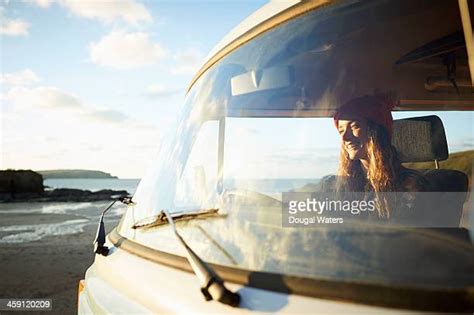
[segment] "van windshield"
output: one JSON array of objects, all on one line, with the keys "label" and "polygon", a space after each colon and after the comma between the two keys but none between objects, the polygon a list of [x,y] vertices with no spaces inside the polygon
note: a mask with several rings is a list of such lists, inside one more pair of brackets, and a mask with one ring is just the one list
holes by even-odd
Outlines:
[{"label": "van windshield", "polygon": [[[472,286],[474,282],[474,253],[469,234],[469,217],[472,207],[470,192],[474,151],[473,121],[474,97],[457,3],[444,1],[410,1],[401,6],[399,1],[381,1],[341,2],[304,14],[269,30],[230,53],[214,65],[199,78],[188,93],[180,122],[174,134],[163,144],[154,168],[141,182],[134,197],[136,205],[122,220],[120,233],[148,246],[184,256],[168,229],[163,228],[136,231],[129,228],[137,221],[157,214],[163,209],[182,212],[218,208],[223,217],[189,222],[182,225],[184,237],[205,261],[252,270],[273,272],[304,277],[368,281],[381,283],[450,286]],[[319,222],[320,212],[309,210],[311,198],[329,202],[340,191],[356,193],[350,197],[364,203],[366,210],[374,200],[374,213],[363,210],[325,217],[327,222]],[[456,85],[446,75],[448,63],[456,63]],[[350,103],[350,116],[338,116]],[[386,112],[378,113],[384,103],[391,103]],[[289,217],[297,213],[302,216],[291,223]],[[428,202],[417,211],[417,200]],[[397,227],[383,225],[397,219]],[[395,120],[387,122],[387,112]],[[378,192],[395,194],[387,197]]]}]

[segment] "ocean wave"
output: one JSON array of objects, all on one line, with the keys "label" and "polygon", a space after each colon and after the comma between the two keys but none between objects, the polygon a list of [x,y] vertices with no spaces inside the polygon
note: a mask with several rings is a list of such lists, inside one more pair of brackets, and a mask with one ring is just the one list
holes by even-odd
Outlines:
[{"label": "ocean wave", "polygon": [[74,203],[69,202],[65,203],[44,204],[40,203],[22,203],[5,205],[1,205],[0,214],[29,213],[59,214],[64,214],[69,212],[73,212],[90,208],[94,209],[94,212],[97,208],[97,213],[100,213],[102,209],[107,205],[107,203],[101,202],[80,202]]},{"label": "ocean wave", "polygon": [[82,209],[90,207],[93,207],[100,208],[101,206],[94,204],[90,202],[86,202],[82,203],[75,203],[59,204],[43,205],[41,209],[41,213],[65,213],[68,211],[73,211]]},{"label": "ocean wave", "polygon": [[84,219],[77,219],[75,220],[70,220],[59,223],[51,224],[23,225],[16,225],[0,227],[0,232],[13,232],[15,233],[0,238],[0,243],[21,243],[35,241],[39,240],[47,236],[53,236],[74,234],[83,232],[83,227],[91,221]]},{"label": "ocean wave", "polygon": [[123,205],[125,206],[120,206],[112,210],[110,214],[113,216],[120,216],[124,214],[127,210],[127,206]]}]

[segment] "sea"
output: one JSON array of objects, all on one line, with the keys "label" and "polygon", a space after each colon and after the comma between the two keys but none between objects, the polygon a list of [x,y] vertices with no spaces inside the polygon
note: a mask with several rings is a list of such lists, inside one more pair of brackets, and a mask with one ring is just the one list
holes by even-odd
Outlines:
[{"label": "sea", "polygon": [[[48,236],[57,236],[83,233],[87,226],[97,226],[102,211],[109,205],[111,201],[99,201],[95,202],[26,202],[0,203],[0,244],[15,244],[39,241]],[[47,179],[43,182],[47,189],[64,188],[71,188],[95,191],[104,189],[125,190],[130,194],[134,194],[141,179]],[[258,187],[258,191],[271,194],[291,190],[319,180],[315,179],[273,179],[271,180],[230,180],[224,181],[224,187],[229,188],[242,185],[248,188]],[[107,213],[105,220],[109,230],[116,224],[127,209],[126,205],[116,203],[112,209]]]},{"label": "sea", "polygon": [[[130,195],[134,194],[141,179],[84,179],[45,179],[44,184],[48,189],[65,188],[71,188],[95,191],[104,189],[121,190],[126,190]],[[317,183],[320,179],[294,178],[284,178],[280,179],[247,179],[243,180],[227,179],[224,180],[224,187],[231,189],[239,186],[265,193],[272,193],[288,191],[301,187],[309,183]]]},{"label": "sea", "polygon": [[[87,226],[97,226],[102,211],[109,205],[111,201],[99,201],[95,202],[28,202],[0,203],[0,244],[15,244],[39,241],[48,236],[57,236],[83,233]],[[125,190],[132,196],[135,192],[140,179],[114,179],[45,179],[44,184],[46,189],[65,188],[71,188],[95,191],[104,189]],[[123,204],[116,203],[112,209],[107,213],[106,224],[109,228],[117,224],[120,218],[127,208]]]}]

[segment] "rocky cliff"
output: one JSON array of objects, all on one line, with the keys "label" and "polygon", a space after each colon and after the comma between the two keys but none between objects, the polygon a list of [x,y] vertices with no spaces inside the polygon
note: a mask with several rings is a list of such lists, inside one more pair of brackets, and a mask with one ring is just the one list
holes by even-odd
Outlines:
[{"label": "rocky cliff", "polygon": [[0,193],[7,194],[14,196],[17,194],[26,193],[33,193],[42,194],[44,190],[43,182],[43,178],[41,174],[35,172],[30,170],[4,170],[0,172]]},{"label": "rocky cliff", "polygon": [[0,202],[87,202],[116,199],[119,196],[126,196],[130,194],[124,190],[108,190],[108,189],[92,192],[88,190],[72,189],[63,188],[45,191],[43,184],[43,176],[36,172],[29,170],[4,170],[0,172]]}]

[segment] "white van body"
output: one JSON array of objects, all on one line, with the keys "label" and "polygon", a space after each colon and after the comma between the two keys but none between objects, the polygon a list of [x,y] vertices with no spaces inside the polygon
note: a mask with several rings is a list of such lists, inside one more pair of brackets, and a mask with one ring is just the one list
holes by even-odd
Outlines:
[{"label": "white van body", "polygon": [[[178,128],[177,139],[171,139],[154,168],[141,182],[130,206],[119,224],[107,237],[106,246],[111,249],[106,256],[97,255],[80,286],[78,298],[78,314],[91,314],[252,313],[301,314],[305,313],[396,314],[470,310],[474,303],[473,275],[463,276],[474,269],[474,246],[466,239],[467,225],[454,237],[440,237],[430,232],[397,232],[398,241],[392,241],[394,230],[370,238],[366,236],[358,243],[327,230],[321,234],[308,229],[281,228],[281,217],[268,210],[282,201],[281,192],[309,184],[301,181],[266,194],[244,181],[233,180],[233,185],[244,189],[229,188],[226,174],[263,174],[265,165],[273,165],[273,160],[255,161],[255,167],[248,169],[237,161],[236,166],[224,168],[232,152],[236,160],[246,161],[258,150],[259,144],[246,148],[237,146],[223,152],[224,134],[229,137],[243,130],[237,121],[245,119],[246,126],[276,126],[273,117],[285,124],[270,132],[275,134],[282,128],[298,128],[306,123],[293,123],[293,119],[308,119],[308,124],[327,119],[322,131],[302,140],[305,144],[321,142],[332,123],[332,115],[339,105],[354,97],[375,92],[395,92],[397,103],[394,111],[474,111],[472,91],[470,41],[452,37],[447,52],[456,51],[458,94],[449,83],[432,74],[444,74],[445,65],[438,63],[437,54],[428,55],[421,49],[425,43],[435,43],[440,38],[470,27],[469,14],[463,14],[463,1],[413,1],[272,1],[251,15],[232,31],[213,49],[192,81],[188,91],[183,122]],[[136,223],[159,214],[162,209],[200,209],[217,208],[224,201],[238,198],[256,203],[256,209],[225,210],[217,219],[185,221],[176,225],[190,247],[222,277],[228,289],[239,294],[242,302],[236,308],[214,301],[206,301],[200,291],[201,284],[186,259],[185,251],[177,240],[170,226],[166,224],[148,228],[136,228]],[[209,176],[208,168],[194,165],[191,171],[186,167],[197,145],[214,141],[216,150],[209,156],[204,149],[201,158],[206,161],[216,160],[215,175]],[[319,237],[342,248],[331,252],[330,244],[308,249]],[[283,174],[285,162],[269,171],[268,180]],[[199,131],[207,124],[210,136],[200,142]],[[382,240],[371,247],[378,253],[372,253],[364,246],[377,238]],[[326,157],[321,163],[336,164],[337,154]],[[311,58],[322,61],[307,73]],[[191,181],[181,186],[181,181],[189,172]],[[457,302],[457,306],[445,302],[443,296]],[[363,257],[374,258],[364,266]],[[318,261],[319,250],[326,257]],[[403,249],[412,243],[413,251]],[[450,276],[456,273],[462,280]],[[340,256],[345,249],[349,254]],[[187,130],[194,123],[196,128]]]}]

